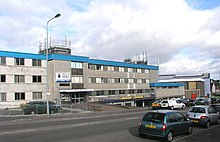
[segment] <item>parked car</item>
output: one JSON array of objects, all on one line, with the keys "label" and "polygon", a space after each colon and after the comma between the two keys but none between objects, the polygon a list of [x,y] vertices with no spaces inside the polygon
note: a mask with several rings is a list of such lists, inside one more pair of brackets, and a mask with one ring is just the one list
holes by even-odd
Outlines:
[{"label": "parked car", "polygon": [[161,103],[161,100],[158,100],[154,101],[151,105],[152,109],[157,109],[161,108],[160,101]]},{"label": "parked car", "polygon": [[215,109],[210,106],[206,105],[198,105],[200,106],[195,106],[190,108],[187,113],[187,117],[190,119],[191,119],[193,124],[205,126],[207,128],[211,127],[210,126],[210,124],[219,124],[219,114]]},{"label": "parked car", "polygon": [[181,134],[192,134],[193,128],[191,121],[185,117],[182,113],[170,110],[159,110],[155,111],[147,112],[146,115],[145,113],[139,125],[139,135],[140,137],[151,136],[163,138],[167,141],[171,141],[173,140],[173,136]]},{"label": "parked car", "polygon": [[181,108],[182,108],[182,109],[186,107],[186,105],[179,100],[172,99],[170,100],[162,100],[161,103],[161,108],[168,108],[172,110],[174,109]]},{"label": "parked car", "polygon": [[211,104],[213,104],[218,103],[218,99],[216,98],[211,98]]},{"label": "parked car", "polygon": [[[47,113],[47,102],[45,101],[30,101],[32,102],[28,102],[23,108],[24,115],[25,114],[43,114]],[[49,107],[50,113],[54,113],[58,112],[58,108],[56,104],[54,102],[50,101],[49,102]]]},{"label": "parked car", "polygon": [[[210,106],[216,110],[216,111],[220,113],[220,104],[213,104]],[[220,119],[220,114],[219,117]]]},{"label": "parked car", "polygon": [[207,105],[211,103],[211,99],[207,98],[198,98],[195,100],[195,104],[198,105]]},{"label": "parked car", "polygon": [[181,102],[185,104],[187,107],[191,106],[195,106],[195,100],[191,99],[181,99]]}]

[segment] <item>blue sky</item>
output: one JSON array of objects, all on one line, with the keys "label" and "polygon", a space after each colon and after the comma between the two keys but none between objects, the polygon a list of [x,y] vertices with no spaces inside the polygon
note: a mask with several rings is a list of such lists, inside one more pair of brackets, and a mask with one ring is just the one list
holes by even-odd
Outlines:
[{"label": "blue sky", "polygon": [[220,6],[220,0],[187,0],[187,1],[191,7],[192,7],[199,10],[203,10],[212,9]]},{"label": "blue sky", "polygon": [[132,58],[136,60],[138,55],[145,51],[148,53],[148,60],[149,64],[156,65],[160,60],[160,74],[175,74],[184,75],[210,73],[213,77],[218,76],[220,63],[220,20],[220,0],[125,0],[55,0],[27,0],[1,0],[0,10],[0,50],[9,51],[14,51],[32,53],[38,53],[39,47],[39,42],[41,42],[43,48],[46,35],[46,22],[58,13],[62,16],[49,22],[49,36],[53,40],[64,40],[66,35],[71,44],[72,54],[86,56],[93,58],[105,59],[109,60],[122,61],[126,58]]}]

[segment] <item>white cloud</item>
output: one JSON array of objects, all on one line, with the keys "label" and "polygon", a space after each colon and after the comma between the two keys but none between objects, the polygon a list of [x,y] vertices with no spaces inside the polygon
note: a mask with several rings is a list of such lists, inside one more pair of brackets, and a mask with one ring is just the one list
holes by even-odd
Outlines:
[{"label": "white cloud", "polygon": [[[49,35],[56,39],[63,39],[66,34],[72,45],[72,53],[75,55],[82,55],[94,58],[100,58],[114,60],[122,60],[125,58],[132,57],[143,51],[147,51],[149,56],[149,64],[157,64],[157,58],[160,58],[161,68],[161,73],[179,73],[183,74],[208,72],[214,73],[218,70],[216,65],[218,64],[220,51],[219,47],[220,29],[220,8],[204,10],[197,10],[190,7],[185,0],[118,0],[112,0],[72,1],[48,1],[38,0],[34,1],[22,0],[10,0],[6,1],[0,0],[1,4],[0,21],[0,38],[1,50],[6,50],[30,52],[37,53],[39,40],[43,41],[46,35],[45,29],[47,21],[57,13],[62,13],[60,18],[50,22],[49,29]],[[178,65],[180,62],[183,66]]]}]

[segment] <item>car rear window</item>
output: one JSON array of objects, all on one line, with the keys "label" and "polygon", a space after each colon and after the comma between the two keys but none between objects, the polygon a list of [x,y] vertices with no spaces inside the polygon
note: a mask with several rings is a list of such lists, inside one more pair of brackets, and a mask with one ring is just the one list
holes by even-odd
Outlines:
[{"label": "car rear window", "polygon": [[168,101],[162,101],[162,103],[168,103]]},{"label": "car rear window", "polygon": [[200,107],[193,107],[189,112],[201,113],[205,113],[205,109]]},{"label": "car rear window", "polygon": [[145,114],[145,116],[143,117],[143,121],[148,121],[158,123],[163,123],[165,114],[159,113],[149,113]]}]

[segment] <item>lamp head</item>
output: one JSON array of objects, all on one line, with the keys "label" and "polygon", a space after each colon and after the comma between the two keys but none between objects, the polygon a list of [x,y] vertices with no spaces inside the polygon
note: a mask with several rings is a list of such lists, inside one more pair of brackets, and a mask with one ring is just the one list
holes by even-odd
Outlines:
[{"label": "lamp head", "polygon": [[59,14],[56,14],[54,18],[57,18],[61,16],[61,14],[57,13]]}]

